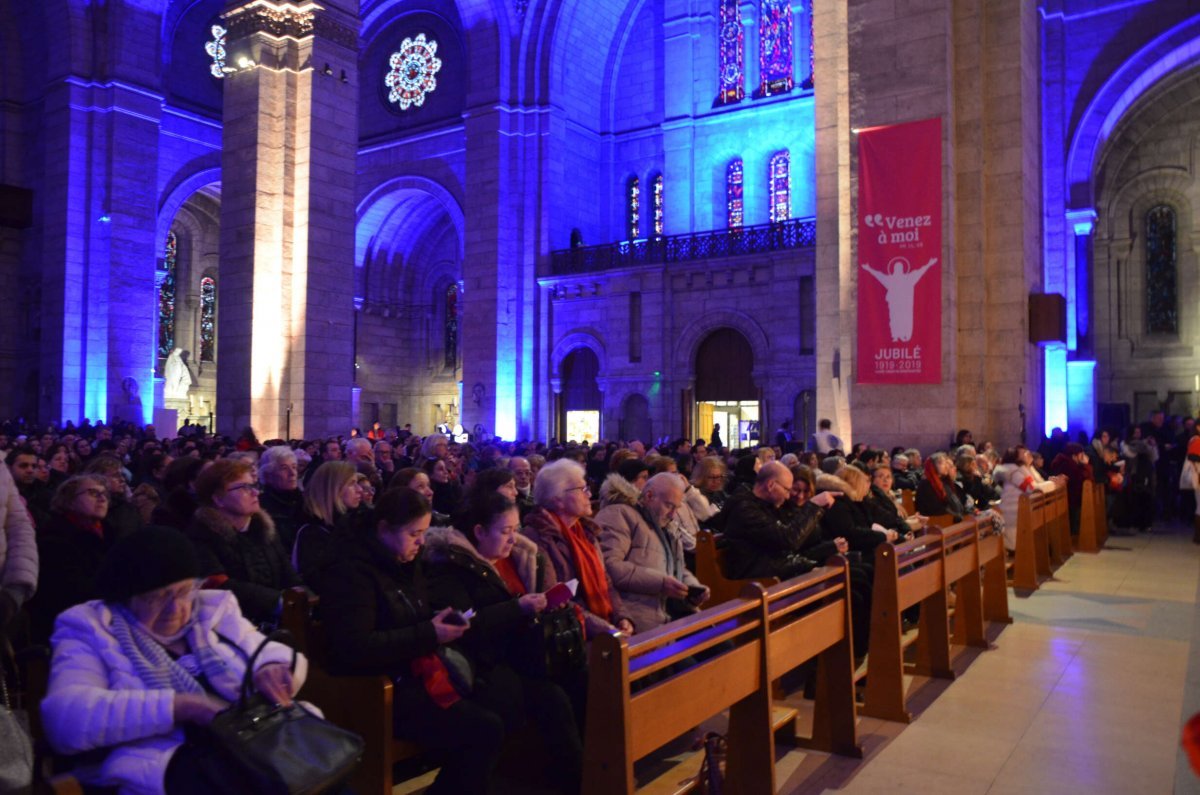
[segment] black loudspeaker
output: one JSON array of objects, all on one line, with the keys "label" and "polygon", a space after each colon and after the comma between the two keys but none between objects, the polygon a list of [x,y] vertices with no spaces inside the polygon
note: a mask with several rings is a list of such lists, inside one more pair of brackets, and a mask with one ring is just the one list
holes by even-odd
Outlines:
[{"label": "black loudspeaker", "polygon": [[23,229],[32,227],[32,220],[33,194],[32,190],[9,185],[0,184],[0,227]]},{"label": "black loudspeaker", "polygon": [[1029,340],[1031,344],[1042,344],[1056,342],[1063,343],[1067,342],[1066,317],[1066,301],[1063,295],[1051,293],[1052,294],[1029,294]]}]

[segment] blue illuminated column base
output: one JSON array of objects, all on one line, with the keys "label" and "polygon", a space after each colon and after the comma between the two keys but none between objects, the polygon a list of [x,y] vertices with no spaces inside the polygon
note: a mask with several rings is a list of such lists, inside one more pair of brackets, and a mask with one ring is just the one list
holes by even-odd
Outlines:
[{"label": "blue illuminated column base", "polygon": [[1044,429],[1046,437],[1056,427],[1070,432],[1073,437],[1080,429],[1091,436],[1095,428],[1095,392],[1094,373],[1096,364],[1094,360],[1068,360],[1068,352],[1065,346],[1058,345],[1045,348],[1045,414]]}]

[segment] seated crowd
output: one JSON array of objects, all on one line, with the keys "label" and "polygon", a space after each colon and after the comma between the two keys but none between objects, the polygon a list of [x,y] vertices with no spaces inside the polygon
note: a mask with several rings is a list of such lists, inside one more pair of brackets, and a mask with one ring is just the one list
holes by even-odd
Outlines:
[{"label": "seated crowd", "polygon": [[[84,783],[132,792],[183,791],[183,781],[204,781],[204,760],[183,743],[183,725],[207,722],[235,697],[249,655],[279,621],[285,592],[297,588],[310,594],[326,630],[325,658],[333,675],[383,674],[394,682],[395,736],[415,742],[442,766],[432,793],[486,792],[508,736],[527,724],[549,753],[552,781],[562,792],[578,792],[582,767],[586,669],[548,670],[529,649],[531,619],[553,612],[587,638],[611,632],[643,633],[702,609],[711,590],[693,574],[697,532],[720,533],[729,578],[792,578],[840,554],[849,560],[855,653],[866,655],[876,546],[922,533],[929,516],[962,517],[993,509],[1012,550],[1019,495],[1065,483],[1075,532],[1083,482],[1094,478],[1109,491],[1111,510],[1148,526],[1157,454],[1154,431],[1131,430],[1119,447],[1105,431],[1087,446],[1051,438],[1039,453],[1020,445],[1000,452],[962,432],[945,451],[879,450],[860,443],[847,453],[824,423],[809,450],[782,433],[776,444],[738,450],[686,439],[648,448],[642,442],[451,444],[444,435],[372,430],[369,437],[260,443],[249,428],[236,441],[191,429],[174,439],[158,439],[153,428],[87,426],[0,437],[0,640],[53,647],[50,681],[42,708],[48,740]],[[257,689],[274,701],[288,703],[304,681],[306,662],[269,643],[252,677]],[[913,512],[904,509],[900,490],[912,491]],[[1176,443],[1191,453],[1191,435]]]}]

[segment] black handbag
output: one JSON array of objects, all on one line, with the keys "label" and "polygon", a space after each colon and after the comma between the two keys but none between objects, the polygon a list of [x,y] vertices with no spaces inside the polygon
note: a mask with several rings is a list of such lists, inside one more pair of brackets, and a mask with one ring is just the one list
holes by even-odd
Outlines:
[{"label": "black handbag", "polygon": [[[205,775],[224,793],[255,793],[259,795],[314,795],[338,788],[347,781],[362,757],[364,746],[362,738],[315,715],[298,702],[289,707],[276,706],[261,695],[250,696],[254,664],[266,644],[289,633],[278,631],[264,641],[249,658],[238,702],[217,715],[207,728],[189,727],[188,739],[211,764],[205,764]],[[294,649],[291,667],[295,668],[296,654]]]},{"label": "black handbag", "polygon": [[522,641],[518,646],[514,667],[525,675],[555,679],[561,679],[581,670],[586,666],[586,647],[583,627],[573,604],[568,603],[558,608],[544,611],[531,618]]}]

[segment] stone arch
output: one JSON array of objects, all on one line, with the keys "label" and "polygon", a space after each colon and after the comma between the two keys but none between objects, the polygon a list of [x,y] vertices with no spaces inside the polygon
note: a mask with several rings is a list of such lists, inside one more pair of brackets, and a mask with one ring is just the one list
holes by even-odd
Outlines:
[{"label": "stone arch", "polygon": [[1107,142],[1117,125],[1138,99],[1165,78],[1200,62],[1200,17],[1193,16],[1155,39],[1125,61],[1094,94],[1073,132],[1068,150],[1066,172],[1069,207],[1092,207],[1095,203],[1093,176]]},{"label": "stone arch", "polygon": [[355,265],[360,268],[365,267],[366,259],[398,241],[407,240],[417,242],[439,223],[449,220],[457,236],[457,253],[459,261],[463,258],[465,221],[461,204],[450,190],[430,178],[407,175],[386,180],[367,193],[357,206]]},{"label": "stone arch", "polygon": [[[178,172],[173,182],[173,186],[161,197],[156,226],[155,240],[163,240],[184,203],[196,193],[204,188],[214,188],[219,192],[221,184],[221,170],[219,166],[219,152],[199,159]],[[209,159],[217,161],[215,166],[208,164]]]},{"label": "stone arch", "polygon": [[765,371],[768,366],[769,340],[759,323],[748,314],[733,310],[718,310],[695,320],[685,328],[676,341],[672,358],[673,372],[677,374],[692,373],[695,359],[701,343],[710,333],[724,327],[732,328],[740,332],[749,342],[755,357],[754,379],[759,383],[763,383]]},{"label": "stone arch", "polygon": [[589,329],[580,329],[569,333],[562,337],[554,347],[551,354],[551,378],[556,380],[561,378],[561,367],[563,362],[570,353],[576,349],[582,347],[588,348],[594,352],[599,363],[598,379],[606,377],[607,369],[607,359],[606,348],[597,330]]}]

